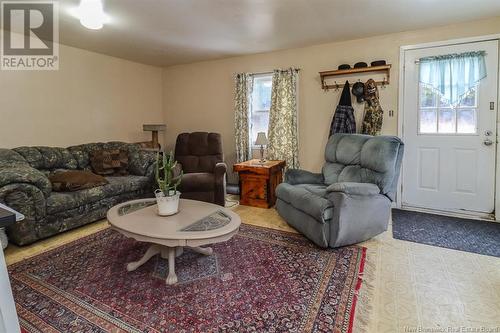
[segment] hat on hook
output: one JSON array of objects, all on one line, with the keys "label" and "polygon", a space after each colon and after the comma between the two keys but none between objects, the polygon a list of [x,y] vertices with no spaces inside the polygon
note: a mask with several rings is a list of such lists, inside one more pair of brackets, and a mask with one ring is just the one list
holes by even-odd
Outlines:
[{"label": "hat on hook", "polygon": [[342,64],[338,66],[338,70],[342,70],[351,69],[351,66],[348,64]]},{"label": "hat on hook", "polygon": [[356,82],[352,87],[352,94],[356,97],[356,101],[359,103],[361,103],[364,101],[365,87],[364,83],[362,82]]}]

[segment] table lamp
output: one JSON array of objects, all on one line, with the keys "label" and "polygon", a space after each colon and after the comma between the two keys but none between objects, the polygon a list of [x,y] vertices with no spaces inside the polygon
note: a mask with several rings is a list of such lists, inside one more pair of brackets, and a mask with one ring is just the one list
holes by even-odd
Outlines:
[{"label": "table lamp", "polygon": [[161,131],[165,131],[166,129],[166,125],[164,124],[144,124],[143,127],[143,131],[151,131],[152,133],[152,148],[159,148],[158,136],[158,132]]},{"label": "table lamp", "polygon": [[259,132],[256,139],[255,144],[256,145],[260,146],[260,152],[261,156],[260,163],[264,163],[266,161],[264,158],[264,146],[267,145],[268,145],[268,140],[266,136],[265,132]]}]

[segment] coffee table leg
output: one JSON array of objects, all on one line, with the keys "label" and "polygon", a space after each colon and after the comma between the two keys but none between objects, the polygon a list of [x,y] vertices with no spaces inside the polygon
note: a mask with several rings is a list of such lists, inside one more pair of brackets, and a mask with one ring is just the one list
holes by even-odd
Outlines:
[{"label": "coffee table leg", "polygon": [[127,266],[127,270],[129,271],[133,271],[145,263],[150,259],[157,254],[161,253],[161,247],[156,245],[151,245],[141,259],[137,261],[128,263]]},{"label": "coffee table leg", "polygon": [[166,280],[166,284],[169,285],[175,284],[179,281],[175,272],[175,266],[176,248],[174,247],[169,247],[168,250],[168,256],[169,272]]},{"label": "coffee table leg", "polygon": [[213,249],[210,247],[204,247],[206,248],[198,247],[191,247],[189,248],[196,252],[205,255],[212,255],[213,253]]}]

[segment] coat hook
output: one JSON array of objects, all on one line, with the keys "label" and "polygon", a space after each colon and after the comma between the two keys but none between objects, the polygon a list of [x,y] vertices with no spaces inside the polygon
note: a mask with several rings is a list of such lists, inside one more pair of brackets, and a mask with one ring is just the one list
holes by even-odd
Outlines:
[{"label": "coat hook", "polygon": [[387,79],[385,76],[383,80],[381,83],[381,88],[384,88],[385,89],[387,83]]}]

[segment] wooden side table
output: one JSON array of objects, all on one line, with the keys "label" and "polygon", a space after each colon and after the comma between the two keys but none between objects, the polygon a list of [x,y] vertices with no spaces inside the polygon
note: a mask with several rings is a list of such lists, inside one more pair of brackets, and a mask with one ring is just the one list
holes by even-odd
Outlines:
[{"label": "wooden side table", "polygon": [[286,164],[285,161],[267,161],[261,164],[258,158],[240,163],[234,164],[233,170],[239,174],[240,196],[240,203],[243,205],[265,208],[269,208],[275,205],[276,199],[275,189],[283,180],[283,170]]}]

